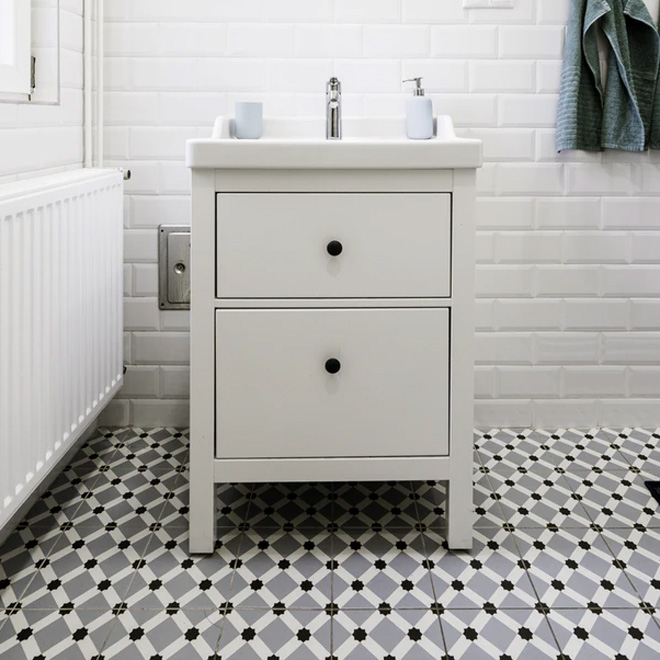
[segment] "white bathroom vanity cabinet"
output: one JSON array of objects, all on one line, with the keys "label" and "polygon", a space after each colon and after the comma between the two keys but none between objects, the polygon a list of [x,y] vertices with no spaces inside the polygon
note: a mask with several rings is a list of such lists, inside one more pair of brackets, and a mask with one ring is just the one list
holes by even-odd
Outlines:
[{"label": "white bathroom vanity cabinet", "polygon": [[447,538],[450,549],[469,549],[472,543],[473,383],[473,338],[475,173],[481,162],[481,142],[456,138],[449,117],[437,118],[435,138],[424,141],[405,140],[402,120],[346,120],[343,141],[324,141],[321,122],[310,120],[265,120],[262,140],[234,140],[230,120],[218,119],[213,138],[187,142],[187,165],[192,168],[191,413],[190,550],[194,553],[212,553],[216,537],[215,484],[225,482],[441,480],[448,481]]}]

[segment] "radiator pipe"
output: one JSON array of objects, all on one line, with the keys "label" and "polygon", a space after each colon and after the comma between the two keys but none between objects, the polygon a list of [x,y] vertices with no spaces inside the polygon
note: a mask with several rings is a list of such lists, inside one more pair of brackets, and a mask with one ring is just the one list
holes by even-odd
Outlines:
[{"label": "radiator pipe", "polygon": [[96,97],[97,109],[96,117],[97,121],[96,130],[97,134],[96,155],[96,167],[103,167],[104,151],[103,147],[104,111],[104,39],[103,35],[104,29],[104,0],[97,0],[97,86],[97,95]]},{"label": "radiator pipe", "polygon": [[92,129],[93,122],[92,109],[92,23],[91,10],[92,0],[84,0],[84,71],[84,167],[88,168],[92,167],[93,161],[93,146],[92,142],[93,138]]}]

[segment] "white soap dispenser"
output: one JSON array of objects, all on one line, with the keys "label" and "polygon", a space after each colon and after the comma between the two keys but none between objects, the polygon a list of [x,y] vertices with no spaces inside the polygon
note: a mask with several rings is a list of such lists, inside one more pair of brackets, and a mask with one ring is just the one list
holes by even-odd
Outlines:
[{"label": "white soap dispenser", "polygon": [[428,139],[433,137],[433,114],[432,101],[424,96],[424,90],[422,87],[422,77],[415,77],[417,78],[407,79],[402,82],[415,82],[416,86],[413,92],[413,97],[407,101],[406,110],[406,130],[408,138],[413,139]]}]

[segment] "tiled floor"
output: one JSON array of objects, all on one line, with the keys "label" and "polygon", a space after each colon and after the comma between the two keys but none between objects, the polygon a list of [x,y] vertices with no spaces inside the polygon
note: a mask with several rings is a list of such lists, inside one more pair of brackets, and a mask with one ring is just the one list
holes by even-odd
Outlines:
[{"label": "tiled floor", "polygon": [[660,477],[660,433],[634,429],[584,433],[499,430],[475,437],[475,547],[471,553],[451,553],[445,547],[444,486],[435,482],[227,485],[218,489],[218,543],[214,556],[187,555],[187,436],[172,429],[125,429],[92,438],[0,550],[0,659],[26,659],[227,660],[435,660],[449,658],[472,660],[656,660],[660,653],[660,514],[643,481]]}]

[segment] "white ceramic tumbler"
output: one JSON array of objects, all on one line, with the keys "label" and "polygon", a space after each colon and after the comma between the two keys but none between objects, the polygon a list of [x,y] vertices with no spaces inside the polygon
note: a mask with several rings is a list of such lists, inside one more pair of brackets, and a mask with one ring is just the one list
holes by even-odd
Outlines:
[{"label": "white ceramic tumbler", "polygon": [[259,102],[235,102],[235,137],[239,139],[257,139],[261,137],[262,131],[263,103]]}]

